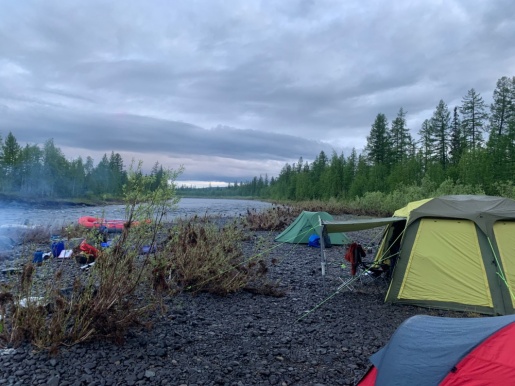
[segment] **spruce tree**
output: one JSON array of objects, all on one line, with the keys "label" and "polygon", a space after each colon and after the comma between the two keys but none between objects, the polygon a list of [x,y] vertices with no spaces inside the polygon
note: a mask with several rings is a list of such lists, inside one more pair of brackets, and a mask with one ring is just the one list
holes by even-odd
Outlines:
[{"label": "spruce tree", "polygon": [[392,153],[392,162],[395,164],[404,163],[407,159],[411,150],[412,144],[413,141],[406,122],[406,113],[401,106],[396,118],[392,122],[390,133]]},{"label": "spruce tree", "polygon": [[388,166],[390,162],[391,148],[391,141],[387,118],[383,113],[379,113],[376,118],[371,128],[370,134],[367,138],[367,143],[365,150],[368,161],[373,165],[384,165]]},{"label": "spruce tree", "polygon": [[420,151],[424,169],[427,169],[427,165],[433,161],[436,157],[435,152],[435,145],[436,139],[432,129],[430,121],[427,118],[422,124],[420,131],[419,129],[420,142]]},{"label": "spruce tree", "polygon": [[490,121],[489,123],[491,136],[499,136],[508,134],[508,123],[515,117],[515,91],[514,80],[504,76],[497,81],[496,87],[493,93],[493,101],[490,107]]},{"label": "spruce tree", "polygon": [[2,187],[5,191],[15,190],[19,190],[19,165],[21,158],[21,147],[12,132],[9,132],[2,145],[2,174],[4,178],[4,183]]},{"label": "spruce tree", "polygon": [[431,130],[434,136],[435,141],[434,144],[434,148],[437,159],[443,169],[445,169],[448,163],[449,140],[450,124],[450,113],[447,106],[443,100],[441,99],[434,112],[430,122]]},{"label": "spruce tree", "polygon": [[461,123],[463,136],[466,140],[467,148],[474,151],[483,144],[483,140],[482,133],[485,128],[485,122],[487,118],[486,109],[486,105],[481,96],[473,88],[468,91],[467,95],[463,97],[460,112],[462,115],[462,121]]},{"label": "spruce tree", "polygon": [[458,107],[454,107],[453,116],[451,125],[450,142],[449,160],[451,164],[457,165],[458,164],[462,154],[465,146],[461,128],[461,123],[458,111]]}]

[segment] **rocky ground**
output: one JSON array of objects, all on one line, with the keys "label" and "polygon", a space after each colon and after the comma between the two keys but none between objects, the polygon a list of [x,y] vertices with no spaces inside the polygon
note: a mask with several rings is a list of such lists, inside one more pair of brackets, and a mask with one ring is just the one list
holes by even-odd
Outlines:
[{"label": "rocky ground", "polygon": [[[247,291],[224,297],[205,294],[197,295],[183,294],[167,300],[165,315],[154,315],[152,329],[131,330],[124,345],[116,346],[109,342],[95,342],[62,349],[57,356],[35,351],[28,345],[0,350],[0,385],[231,385],[350,385],[359,380],[369,366],[368,357],[382,347],[402,321],[415,314],[447,315],[443,312],[414,307],[387,304],[383,302],[386,286],[383,280],[356,282],[353,291],[346,288],[338,292],[341,281],[350,278],[348,267],[342,268],[344,247],[334,247],[327,250],[328,267],[326,280],[322,279],[320,267],[320,250],[309,246],[273,243],[276,233],[261,232],[261,236],[269,238],[272,248],[269,256],[278,262],[270,268],[269,275],[286,293],[282,298],[254,294]],[[374,250],[373,233],[360,232],[350,236]],[[52,259],[37,269],[51,269],[52,265],[67,264],[72,271],[80,272],[72,259],[63,262]]]}]

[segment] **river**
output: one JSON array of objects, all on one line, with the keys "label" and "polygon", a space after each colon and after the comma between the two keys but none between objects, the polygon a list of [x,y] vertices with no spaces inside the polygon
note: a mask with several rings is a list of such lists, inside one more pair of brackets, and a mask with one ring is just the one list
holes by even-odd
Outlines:
[{"label": "river", "polygon": [[[58,209],[54,208],[36,208],[28,206],[18,205],[0,207],[0,228],[8,228],[26,226],[54,226],[59,227],[68,225],[76,222],[80,217],[84,216],[103,217],[109,219],[123,219],[125,216],[125,205],[111,205],[91,207],[70,207]],[[179,203],[177,209],[170,213],[168,219],[189,217],[195,215],[206,215],[237,216],[244,213],[249,209],[264,210],[271,207],[273,205],[265,202],[250,200],[222,199],[190,198],[182,198]]]}]

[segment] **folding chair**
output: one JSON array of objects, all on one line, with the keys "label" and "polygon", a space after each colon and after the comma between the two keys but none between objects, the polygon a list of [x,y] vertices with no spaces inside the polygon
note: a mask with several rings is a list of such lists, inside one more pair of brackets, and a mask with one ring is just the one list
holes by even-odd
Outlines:
[{"label": "folding chair", "polygon": [[387,276],[389,272],[389,266],[385,264],[383,265],[379,265],[375,262],[367,262],[361,261],[358,265],[357,276],[362,284],[366,284],[371,283],[379,279],[385,281]]},{"label": "folding chair", "polygon": [[382,277],[385,281],[385,276],[389,270],[388,264],[381,265],[376,262],[366,262],[362,260],[367,254],[361,245],[356,243],[350,244],[344,257],[347,261],[351,263],[351,277],[345,281],[342,280],[342,284],[337,288],[340,290],[346,288],[352,291],[355,290],[354,286],[358,280],[362,284],[367,284],[375,281]]}]

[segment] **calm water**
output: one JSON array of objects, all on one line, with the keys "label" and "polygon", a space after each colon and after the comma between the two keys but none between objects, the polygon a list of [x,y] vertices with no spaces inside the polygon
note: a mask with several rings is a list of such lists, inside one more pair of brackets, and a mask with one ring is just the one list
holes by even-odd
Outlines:
[{"label": "calm water", "polygon": [[[29,207],[19,206],[4,206],[0,207],[0,228],[16,227],[26,225],[48,225],[57,226],[66,225],[77,222],[78,218],[85,216],[104,217],[108,219],[123,219],[125,216],[125,205],[106,205],[108,206],[90,207],[76,207],[60,209],[37,209]],[[194,198],[183,198],[179,203],[178,208],[168,217],[171,219],[179,217],[189,217],[196,214],[201,216],[206,214],[211,215],[234,216],[245,213],[249,209],[263,210],[272,206],[264,202],[249,200],[214,199]]]}]

